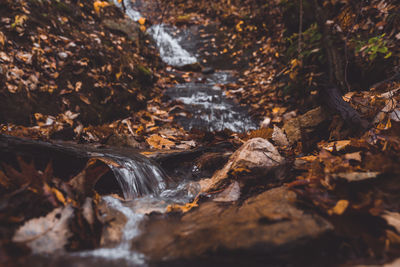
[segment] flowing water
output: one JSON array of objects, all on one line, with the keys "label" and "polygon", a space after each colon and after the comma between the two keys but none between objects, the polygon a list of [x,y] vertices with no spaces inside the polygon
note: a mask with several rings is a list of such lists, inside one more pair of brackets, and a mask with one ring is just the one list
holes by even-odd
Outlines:
[{"label": "flowing water", "polygon": [[[170,180],[159,167],[148,159],[138,154],[120,153],[115,151],[96,149],[87,149],[89,156],[104,159],[114,174],[122,190],[125,201],[107,195],[101,199],[110,209],[117,210],[127,218],[120,243],[113,248],[101,248],[94,250],[70,254],[64,259],[64,263],[73,262],[87,263],[91,265],[105,266],[112,265],[129,266],[146,265],[147,260],[145,255],[131,250],[131,240],[140,234],[139,224],[148,214],[154,211],[164,213],[168,205],[173,203],[183,204],[188,202],[197,194],[198,190],[190,181],[180,181],[171,187]],[[181,101],[191,115],[190,117],[181,117],[177,119],[186,129],[199,128],[211,131],[229,129],[235,132],[241,132],[257,128],[255,122],[250,119],[246,110],[227,98],[220,85],[236,82],[231,71],[217,71],[212,74],[204,75],[194,82],[178,84],[168,89],[167,94],[171,99]],[[180,67],[198,62],[199,53],[197,51],[199,38],[187,38],[192,34],[167,25],[161,24],[150,27],[147,32],[154,40],[159,50],[161,58],[165,63],[174,67]],[[126,14],[135,21],[139,20],[142,16],[131,1],[125,0]],[[114,0],[115,5],[122,7],[118,0]],[[142,1],[135,1],[136,4]]]}]

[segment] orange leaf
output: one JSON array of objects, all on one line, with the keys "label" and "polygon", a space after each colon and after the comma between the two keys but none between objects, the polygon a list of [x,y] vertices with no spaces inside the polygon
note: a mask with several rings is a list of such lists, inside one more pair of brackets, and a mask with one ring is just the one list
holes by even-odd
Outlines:
[{"label": "orange leaf", "polygon": [[157,149],[165,149],[163,148],[169,149],[174,146],[175,146],[175,143],[158,135],[155,134],[146,139],[146,142],[151,146]]}]

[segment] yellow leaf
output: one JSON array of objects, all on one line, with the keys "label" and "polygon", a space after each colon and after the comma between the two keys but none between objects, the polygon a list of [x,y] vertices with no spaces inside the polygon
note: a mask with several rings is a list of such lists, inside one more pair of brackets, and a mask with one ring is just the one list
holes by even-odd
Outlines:
[{"label": "yellow leaf", "polygon": [[140,18],[139,18],[138,22],[140,25],[144,25],[146,21],[146,19],[142,17]]},{"label": "yellow leaf", "polygon": [[3,32],[0,31],[0,43],[3,47],[5,45],[6,39],[5,34],[4,36]]},{"label": "yellow leaf", "polygon": [[51,190],[54,194],[59,202],[60,202],[65,205],[66,205],[66,200],[62,193],[57,189],[55,188],[51,188]]},{"label": "yellow leaf", "polygon": [[297,66],[301,66],[302,64],[302,62],[297,59],[293,59],[292,61],[291,59],[291,64],[292,66],[291,67],[292,69],[296,67]]},{"label": "yellow leaf", "polygon": [[140,28],[141,31],[144,32],[146,31],[146,27],[143,25],[141,25]]},{"label": "yellow leaf", "polygon": [[389,117],[386,123],[386,124],[382,122],[381,122],[377,125],[377,129],[382,130],[387,130],[391,128],[392,127],[390,118]]},{"label": "yellow leaf", "polygon": [[330,215],[334,214],[339,215],[343,214],[347,208],[349,204],[350,203],[346,200],[339,200],[333,208],[328,211],[328,212]]},{"label": "yellow leaf", "polygon": [[151,146],[157,149],[169,149],[174,146],[175,146],[175,143],[156,134],[153,135],[146,139],[146,142]]},{"label": "yellow leaf", "polygon": [[236,25],[236,30],[239,32],[243,31],[243,28],[242,30],[241,25],[245,22],[241,21]]},{"label": "yellow leaf", "polygon": [[122,72],[121,70],[119,73],[116,73],[116,79],[119,80],[120,76],[121,78]]},{"label": "yellow leaf", "polygon": [[94,9],[97,15],[98,14],[99,16],[100,10],[100,9],[106,7],[110,5],[108,2],[104,1],[95,1],[93,5]]},{"label": "yellow leaf", "polygon": [[167,212],[181,212],[185,213],[198,206],[197,201],[198,203],[198,197],[196,197],[196,198],[193,202],[189,203],[184,204],[186,205],[172,204],[167,206]]},{"label": "yellow leaf", "polygon": [[22,26],[24,23],[28,18],[26,15],[16,15],[15,18],[14,25],[17,26]]}]

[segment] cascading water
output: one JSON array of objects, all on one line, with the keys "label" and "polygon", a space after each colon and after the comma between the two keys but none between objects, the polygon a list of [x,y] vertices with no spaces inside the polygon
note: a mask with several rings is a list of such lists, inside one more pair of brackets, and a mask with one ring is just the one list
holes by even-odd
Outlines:
[{"label": "cascading water", "polygon": [[136,159],[135,160],[124,157],[117,157],[113,156],[112,160],[121,166],[116,166],[110,163],[109,166],[113,172],[123,192],[125,200],[130,200],[148,194],[159,194],[162,190],[166,188],[166,177],[162,170],[157,166],[143,159],[140,160]]},{"label": "cascading water", "polygon": [[[125,199],[130,201],[122,201],[111,196],[103,197],[103,201],[112,209],[117,210],[123,214],[127,219],[120,244],[113,248],[104,248],[78,253],[79,256],[87,258],[103,258],[109,260],[123,260],[127,262],[127,266],[146,265],[146,259],[144,255],[131,250],[131,240],[139,234],[139,224],[147,214],[153,211],[164,212],[169,204],[178,203],[183,204],[191,200],[199,192],[199,188],[186,181],[182,182],[174,188],[168,188],[167,178],[163,171],[148,159],[139,155],[123,155],[108,151],[92,150],[89,155],[106,159],[105,162],[110,161],[109,165],[122,189]],[[183,102],[192,115],[187,121],[181,120],[186,128],[206,128],[210,130],[222,130],[227,128],[233,131],[240,132],[256,128],[256,124],[249,118],[245,110],[226,98],[222,90],[218,85],[234,82],[233,75],[229,72],[220,71],[203,77],[203,82],[195,83],[186,83],[170,88],[167,93],[172,98]],[[179,67],[197,62],[196,52],[185,50],[180,43],[183,40],[176,36],[177,28],[161,24],[152,26],[146,31],[154,40],[159,50],[161,58],[164,62],[172,66]],[[137,21],[143,16],[135,8],[134,4],[129,0],[123,0],[126,14],[133,20]],[[118,0],[113,0],[117,6],[122,7]]]},{"label": "cascading water", "polygon": [[110,248],[100,248],[95,250],[82,252],[78,253],[78,256],[83,257],[100,257],[104,258],[108,260],[124,260],[133,264],[143,266],[145,265],[145,256],[137,252],[130,251],[130,241],[140,233],[139,228],[139,222],[143,219],[144,215],[139,213],[135,213],[133,209],[121,202],[120,200],[110,196],[105,196],[107,197],[103,197],[103,201],[105,201],[109,208],[117,210],[125,216],[127,220],[122,233],[121,242],[116,247]]},{"label": "cascading water", "polygon": [[89,156],[97,158],[103,158],[105,163],[109,166],[122,190],[125,200],[129,200],[149,194],[158,195],[167,188],[167,182],[169,179],[161,168],[155,163],[146,157],[138,153],[125,151],[118,151],[107,149],[99,149],[87,148]]},{"label": "cascading water", "polygon": [[182,48],[177,39],[173,37],[170,31],[173,31],[173,28],[162,24],[160,25],[154,25],[149,28],[147,32],[152,36],[155,41],[160,53],[162,60],[166,63],[170,65],[180,67],[180,66],[189,65],[197,62],[196,57],[192,56],[188,51]]},{"label": "cascading water", "polygon": [[198,83],[192,83],[179,84],[168,89],[167,94],[172,98],[180,101],[184,103],[187,111],[191,113],[191,117],[180,116],[176,118],[187,130],[192,128],[203,129],[210,131],[220,131],[226,129],[236,132],[243,132],[257,128],[257,124],[249,117],[245,108],[239,106],[231,100],[226,97],[224,92],[218,84],[225,84],[230,82],[234,82],[233,76],[228,72],[221,71],[207,76],[206,82]]}]

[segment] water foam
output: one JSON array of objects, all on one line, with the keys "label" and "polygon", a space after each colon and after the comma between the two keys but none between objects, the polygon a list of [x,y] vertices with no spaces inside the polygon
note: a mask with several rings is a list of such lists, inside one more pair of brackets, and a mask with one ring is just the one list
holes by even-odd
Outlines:
[{"label": "water foam", "polygon": [[128,206],[127,206],[119,200],[110,196],[107,196],[102,198],[110,208],[117,210],[123,213],[127,220],[127,221],[122,232],[122,238],[120,244],[113,248],[101,248],[89,251],[77,253],[78,256],[85,257],[101,257],[110,260],[125,260],[136,265],[146,266],[146,259],[144,255],[140,253],[131,250],[130,242],[132,239],[140,234],[139,226],[139,222],[143,220],[144,216],[143,214],[136,213]]}]

